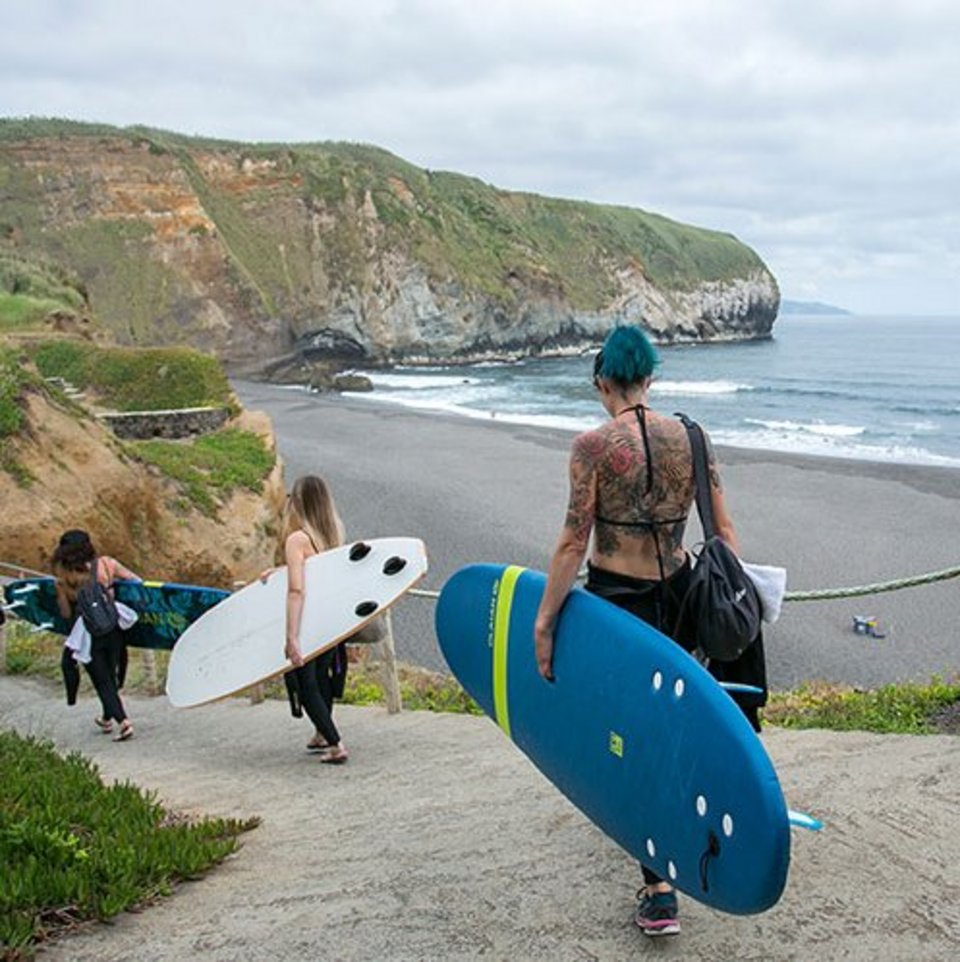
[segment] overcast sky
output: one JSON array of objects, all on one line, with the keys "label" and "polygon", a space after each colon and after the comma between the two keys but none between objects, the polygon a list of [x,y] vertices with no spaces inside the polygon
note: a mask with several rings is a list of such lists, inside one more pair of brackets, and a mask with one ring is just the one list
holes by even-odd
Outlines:
[{"label": "overcast sky", "polygon": [[0,116],[56,116],[126,125],[140,123],[186,133],[254,141],[357,140],[382,146],[420,166],[468,173],[503,188],[638,207],[734,234],[755,249],[775,273],[785,298],[826,301],[860,313],[960,313],[960,2],[951,0],[384,0],[0,0]]}]

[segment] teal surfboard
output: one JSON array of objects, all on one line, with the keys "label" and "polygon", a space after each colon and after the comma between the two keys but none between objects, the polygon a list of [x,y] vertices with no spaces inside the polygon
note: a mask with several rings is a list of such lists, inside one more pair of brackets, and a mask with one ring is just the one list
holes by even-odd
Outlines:
[{"label": "teal surfboard", "polygon": [[[123,634],[129,646],[164,650],[171,649],[182,633],[205,612],[230,595],[228,591],[214,588],[150,581],[140,582],[118,580],[115,584],[116,599],[136,611],[139,616],[138,622]],[[73,626],[59,615],[53,578],[34,578],[11,581],[3,587],[8,612],[32,624],[66,636]]]},{"label": "teal surfboard", "polygon": [[532,626],[546,582],[545,574],[515,566],[473,565],[456,572],[442,588],[436,611],[436,627],[442,653],[464,688],[556,787],[627,852],[695,899],[723,911],[738,914],[760,913],[778,902],[786,882],[790,851],[789,816],[777,776],[763,745],[731,698],[698,662],[669,639],[630,614],[579,588],[573,590],[562,610],[555,637],[554,682],[547,682],[537,673]]}]

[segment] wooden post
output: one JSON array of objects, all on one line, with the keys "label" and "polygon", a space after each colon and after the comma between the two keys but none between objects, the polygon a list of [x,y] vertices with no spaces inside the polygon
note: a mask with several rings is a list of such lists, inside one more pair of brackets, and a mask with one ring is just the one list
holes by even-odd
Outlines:
[{"label": "wooden post", "polygon": [[378,643],[381,663],[382,681],[388,713],[394,714],[402,711],[402,703],[397,670],[391,613],[387,611],[383,616],[385,632],[384,638]]},{"label": "wooden post", "polygon": [[156,657],[154,649],[141,649],[141,663],[147,688],[150,694],[154,696],[159,695],[159,685],[157,672]]}]

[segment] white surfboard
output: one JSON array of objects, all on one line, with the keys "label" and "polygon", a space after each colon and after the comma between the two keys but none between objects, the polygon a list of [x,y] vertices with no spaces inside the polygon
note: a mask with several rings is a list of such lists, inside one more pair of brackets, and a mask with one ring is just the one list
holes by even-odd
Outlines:
[{"label": "white surfboard", "polygon": [[[165,691],[174,707],[193,707],[223,698],[290,670],[293,665],[284,657],[287,581],[286,567],[273,572],[265,584],[258,579],[205,613],[185,631],[172,650]],[[354,543],[316,555],[306,560],[304,604],[300,632],[301,652],[308,661],[346,638],[387,609],[427,574],[427,560],[424,542],[413,538],[386,538]]]}]

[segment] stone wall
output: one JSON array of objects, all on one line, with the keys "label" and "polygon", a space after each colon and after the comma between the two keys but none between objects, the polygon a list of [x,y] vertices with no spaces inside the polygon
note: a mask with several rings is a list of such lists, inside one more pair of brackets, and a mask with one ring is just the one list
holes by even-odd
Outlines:
[{"label": "stone wall", "polygon": [[158,411],[99,414],[99,418],[119,437],[126,440],[143,440],[156,438],[171,439],[180,439],[213,432],[222,427],[229,417],[229,410],[221,407],[199,407],[194,408]]}]

